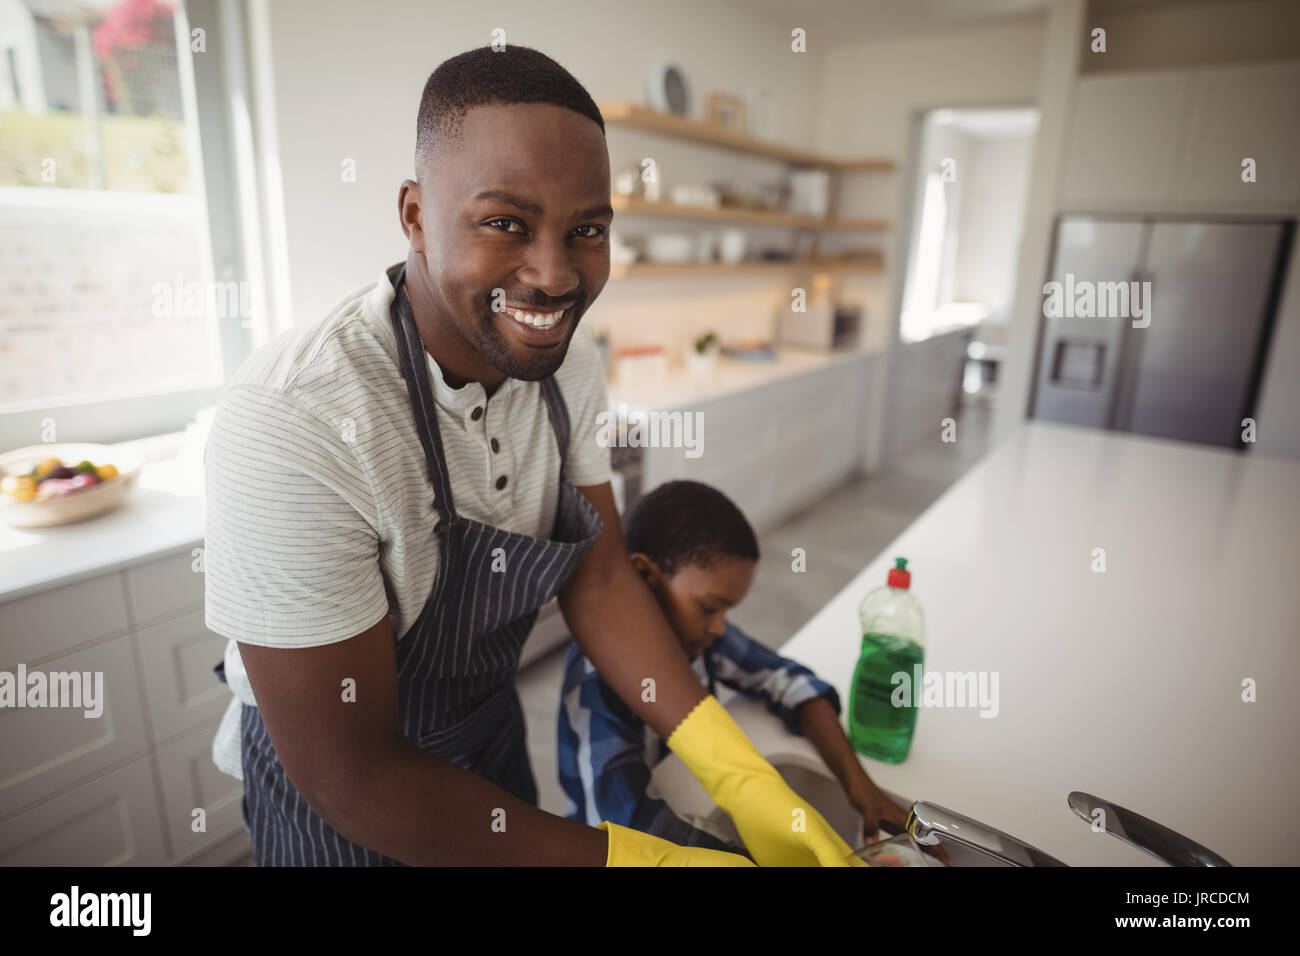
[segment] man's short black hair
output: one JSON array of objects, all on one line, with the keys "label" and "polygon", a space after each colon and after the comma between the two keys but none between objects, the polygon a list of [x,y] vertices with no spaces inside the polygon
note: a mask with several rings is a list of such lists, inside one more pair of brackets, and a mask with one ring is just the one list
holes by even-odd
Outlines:
[{"label": "man's short black hair", "polygon": [[663,484],[641,498],[627,519],[626,545],[630,553],[640,552],[650,558],[666,576],[674,574],[682,567],[689,565],[707,567],[720,558],[731,557],[757,561],[760,557],[758,543],[753,529],[739,508],[722,491],[696,481],[678,480]]},{"label": "man's short black hair", "polygon": [[447,59],[432,72],[425,85],[418,114],[415,159],[417,178],[436,150],[462,135],[465,114],[472,107],[486,104],[549,103],[567,108],[589,118],[605,131],[603,117],[585,88],[555,60],[532,48],[509,45],[498,52],[489,47],[479,47]]}]

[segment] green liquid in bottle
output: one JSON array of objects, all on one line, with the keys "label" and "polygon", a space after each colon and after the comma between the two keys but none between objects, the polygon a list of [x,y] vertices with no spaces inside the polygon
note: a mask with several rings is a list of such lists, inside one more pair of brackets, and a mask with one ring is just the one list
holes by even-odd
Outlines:
[{"label": "green liquid in bottle", "polygon": [[860,658],[855,670],[850,698],[849,725],[851,743],[860,753],[890,763],[901,763],[908,755],[915,725],[920,687],[911,687],[910,707],[895,707],[890,697],[899,685],[892,681],[893,674],[900,672],[907,673],[910,684],[914,676],[914,665],[923,663],[923,648],[909,639],[867,632],[863,639]]}]

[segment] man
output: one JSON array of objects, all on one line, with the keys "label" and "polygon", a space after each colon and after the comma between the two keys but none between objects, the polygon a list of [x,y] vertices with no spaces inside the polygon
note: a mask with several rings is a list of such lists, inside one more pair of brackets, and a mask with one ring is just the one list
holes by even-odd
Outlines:
[{"label": "man", "polygon": [[609,277],[610,173],[603,121],[591,97],[562,67],[536,50],[473,50],[442,63],[426,84],[418,115],[415,180],[401,184],[397,208],[410,253],[375,284],[346,298],[324,321],[278,336],[243,365],[220,402],[207,445],[207,625],[228,638],[225,673],[237,696],[214,743],[214,759],[245,780],[244,817],[259,865],[529,864],[590,865],[649,863],[749,865],[737,854],[680,846],[606,822],[595,828],[538,810],[514,680],[519,652],[541,605],[555,595],[576,641],[611,686],[683,759],[733,820],[759,864],[843,864],[850,848],[779,777],[696,679],[650,593],[627,562],[610,484],[608,450],[595,443],[595,415],[605,408],[603,377],[590,336],[574,332]]}]

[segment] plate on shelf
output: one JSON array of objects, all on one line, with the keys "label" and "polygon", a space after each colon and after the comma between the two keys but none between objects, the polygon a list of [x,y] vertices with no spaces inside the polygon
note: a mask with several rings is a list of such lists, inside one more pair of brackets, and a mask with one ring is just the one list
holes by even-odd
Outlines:
[{"label": "plate on shelf", "polygon": [[115,446],[87,443],[51,443],[17,449],[0,455],[0,476],[24,475],[49,458],[56,458],[71,468],[85,459],[98,466],[113,464],[119,472],[116,476],[59,498],[19,500],[7,494],[0,495],[0,523],[15,528],[50,527],[89,519],[113,510],[125,502],[136,482],[141,464],[134,456],[129,456]]}]

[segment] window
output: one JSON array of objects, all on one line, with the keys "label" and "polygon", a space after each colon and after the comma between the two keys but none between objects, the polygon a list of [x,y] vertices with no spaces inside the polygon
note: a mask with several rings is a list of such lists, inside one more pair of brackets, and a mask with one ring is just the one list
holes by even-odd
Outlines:
[{"label": "window", "polygon": [[[216,226],[226,229],[233,201],[211,191],[204,175],[204,139],[210,160],[227,137],[223,130],[224,79],[215,55],[206,53],[209,25],[192,32],[186,10],[214,11],[214,3],[177,3],[166,0],[0,0],[0,42],[8,67],[0,72],[0,287],[5,289],[0,325],[0,450],[47,440],[51,418],[59,441],[114,441],[183,428],[200,407],[214,403],[222,385],[251,346],[250,330],[256,303],[240,262],[223,255],[220,270],[214,268],[214,226],[208,211],[218,209]],[[201,71],[205,108],[202,139],[196,69]],[[222,189],[236,188],[222,169]]]}]

